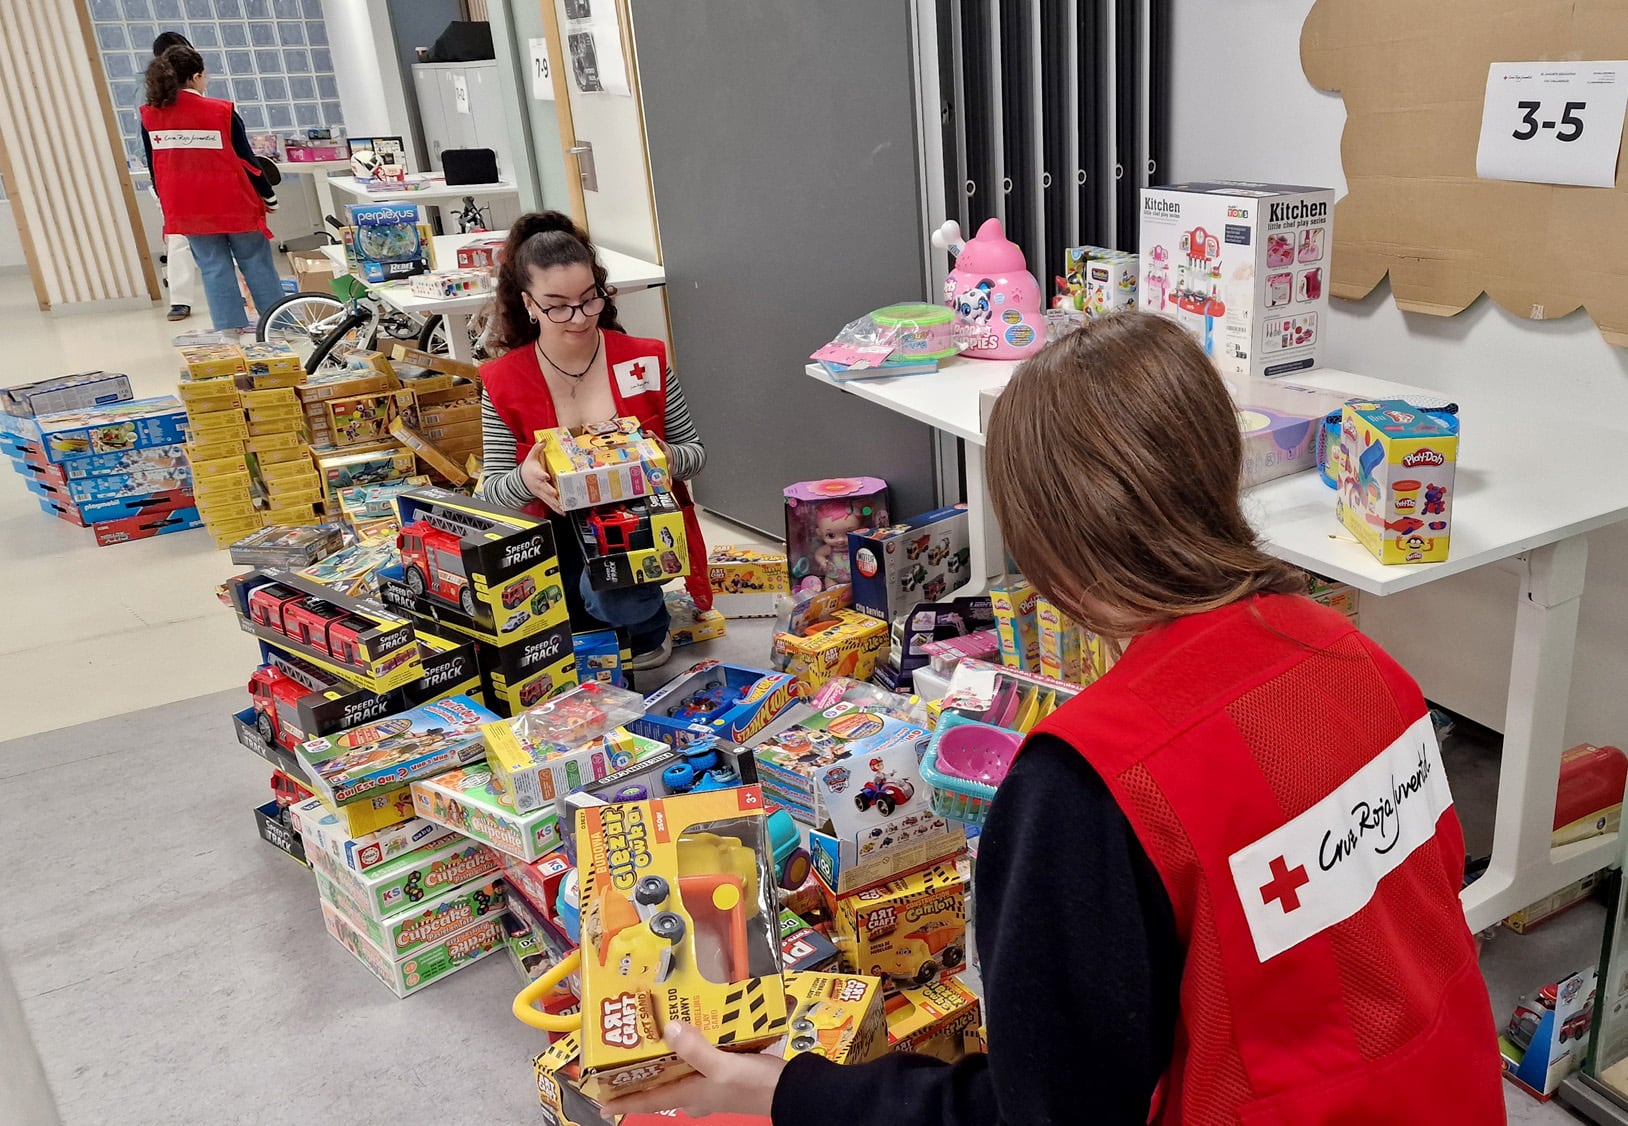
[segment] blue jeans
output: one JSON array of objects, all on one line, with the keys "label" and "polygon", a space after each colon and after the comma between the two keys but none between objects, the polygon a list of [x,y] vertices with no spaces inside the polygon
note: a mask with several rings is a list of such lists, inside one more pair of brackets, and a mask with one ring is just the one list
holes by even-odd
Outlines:
[{"label": "blue jeans", "polygon": [[[556,516],[553,521],[558,547],[563,582],[566,590],[576,592],[580,610],[600,625],[624,630],[633,654],[645,653],[660,647],[670,628],[670,616],[666,610],[661,583],[650,583],[602,591],[592,589],[585,566],[581,547],[576,543],[569,519]],[[592,624],[584,622],[573,607],[573,629],[597,628]]]},{"label": "blue jeans", "polygon": [[283,297],[282,284],[275,265],[270,241],[257,231],[230,234],[189,235],[188,240],[200,274],[214,330],[230,330],[245,327],[249,322],[237,280],[237,270],[241,270],[256,307],[262,314]]}]

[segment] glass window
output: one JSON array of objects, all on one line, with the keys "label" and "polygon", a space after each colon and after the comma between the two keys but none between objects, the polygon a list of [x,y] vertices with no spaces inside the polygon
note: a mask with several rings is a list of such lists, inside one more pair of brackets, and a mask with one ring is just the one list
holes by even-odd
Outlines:
[{"label": "glass window", "polygon": [[253,79],[237,78],[232,80],[231,85],[233,98],[238,102],[255,102],[260,100],[260,92],[258,83]]},{"label": "glass window", "polygon": [[309,52],[303,49],[289,49],[282,52],[286,71],[291,74],[300,73],[309,73],[311,69]]},{"label": "glass window", "polygon": [[290,106],[286,103],[273,103],[266,106],[267,127],[276,130],[288,129],[294,126],[293,114]]},{"label": "glass window", "polygon": [[301,46],[305,44],[305,25],[298,21],[280,21],[276,25],[280,42],[285,46]]},{"label": "glass window", "polygon": [[287,82],[284,78],[276,76],[262,76],[260,83],[263,99],[269,102],[287,100],[288,92]]},{"label": "glass window", "polygon": [[125,18],[130,20],[151,18],[152,14],[150,0],[122,0],[122,6]]},{"label": "glass window", "polygon": [[291,76],[288,81],[289,95],[293,100],[314,100],[317,96],[315,79],[309,76]]},{"label": "glass window", "polygon": [[212,19],[216,15],[212,0],[185,0],[185,8],[190,19]]},{"label": "glass window", "polygon": [[221,37],[223,45],[229,47],[240,47],[247,46],[249,42],[248,25],[242,22],[225,22],[220,25]]},{"label": "glass window", "polygon": [[279,75],[284,73],[282,53],[276,50],[255,50],[256,68],[261,75]]},{"label": "glass window", "polygon": [[314,46],[320,46],[327,45],[329,41],[324,23],[309,21],[306,25],[307,42]]},{"label": "glass window", "polygon": [[129,55],[123,52],[108,52],[103,54],[103,64],[105,73],[109,79],[129,78],[134,76],[134,68]]},{"label": "glass window", "polygon": [[213,23],[190,23],[188,35],[195,47],[202,48],[216,47],[220,45],[220,39],[218,27]]},{"label": "glass window", "polygon": [[99,47],[105,50],[117,50],[124,49],[128,44],[124,27],[120,24],[105,24],[96,27],[96,36]]},{"label": "glass window", "polygon": [[275,23],[267,21],[252,21],[247,24],[250,40],[255,47],[271,47],[277,45],[278,41]]},{"label": "glass window", "polygon": [[226,56],[228,71],[234,75],[252,75],[255,71],[253,55],[248,51],[242,50],[240,51],[226,51]]},{"label": "glass window", "polygon": [[153,0],[153,15],[160,20],[178,20],[183,17],[184,12],[181,0]]}]

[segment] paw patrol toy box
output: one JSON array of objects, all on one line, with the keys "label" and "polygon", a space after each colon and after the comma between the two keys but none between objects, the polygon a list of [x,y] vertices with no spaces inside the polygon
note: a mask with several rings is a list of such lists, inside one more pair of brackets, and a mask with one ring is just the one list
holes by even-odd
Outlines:
[{"label": "paw patrol toy box", "polygon": [[616,502],[570,513],[585,559],[590,583],[594,590],[607,590],[653,582],[658,584],[690,573],[688,542],[683,513],[673,493],[656,492],[625,502]]},{"label": "paw patrol toy box", "polygon": [[1454,474],[1459,439],[1456,418],[1424,412],[1403,400],[1347,403],[1344,408],[1337,451],[1338,513],[1346,528],[1384,565],[1442,561],[1448,558]]},{"label": "paw patrol toy box", "polygon": [[1334,193],[1330,189],[1237,182],[1206,182],[1143,189],[1141,194],[1139,308],[1177,320],[1200,344],[1224,375],[1274,376],[1318,367],[1325,353]]},{"label": "paw patrol toy box", "polygon": [[535,436],[542,451],[541,455],[559,493],[562,509],[568,511],[642,497],[671,487],[666,457],[658,442],[643,435],[637,418],[629,416],[575,428],[561,428],[538,431]]},{"label": "paw patrol toy box", "polygon": [[[549,1031],[581,1031],[580,1092],[598,1101],[671,1082],[691,1072],[661,1041],[668,1021],[687,1020],[725,1051],[755,1052],[778,1040],[787,1030],[787,998],[781,975],[781,952],[762,795],[755,785],[654,801],[588,807],[578,812],[577,829],[581,919],[580,959],[569,959],[524,990],[515,1000],[514,1014],[525,1023]],[[582,1014],[558,1018],[538,1011],[530,1004],[576,968],[580,961]]]},{"label": "paw patrol toy box", "polygon": [[819,827],[831,818],[817,781],[819,771],[841,760],[852,759],[860,768],[871,759],[896,746],[925,747],[927,733],[922,727],[844,700],[823,710],[804,704],[795,705],[756,736],[751,744],[760,780],[768,797],[804,823]]},{"label": "paw patrol toy box", "polygon": [[936,602],[967,581],[970,569],[968,518],[964,504],[933,511],[886,527],[848,533],[848,551],[851,563],[854,609],[888,623],[918,602]]}]

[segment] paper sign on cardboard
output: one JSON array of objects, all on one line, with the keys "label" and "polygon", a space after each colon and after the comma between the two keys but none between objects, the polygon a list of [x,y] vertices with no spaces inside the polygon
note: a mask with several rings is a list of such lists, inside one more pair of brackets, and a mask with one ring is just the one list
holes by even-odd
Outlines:
[{"label": "paper sign on cardboard", "polygon": [[1628,105],[1628,61],[1493,63],[1489,68],[1477,160],[1477,175],[1484,178],[1609,188],[1614,185],[1623,124]]}]

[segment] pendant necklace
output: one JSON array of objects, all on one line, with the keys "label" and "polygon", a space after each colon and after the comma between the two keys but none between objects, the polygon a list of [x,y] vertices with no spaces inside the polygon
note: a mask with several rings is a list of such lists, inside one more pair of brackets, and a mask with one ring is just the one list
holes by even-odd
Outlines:
[{"label": "pendant necklace", "polygon": [[539,357],[560,374],[573,381],[571,387],[570,397],[574,399],[583,379],[593,367],[598,357],[602,343],[602,334],[596,333],[596,345],[588,364],[581,371],[573,372],[565,369],[548,357],[541,347],[540,338],[533,343]]}]

